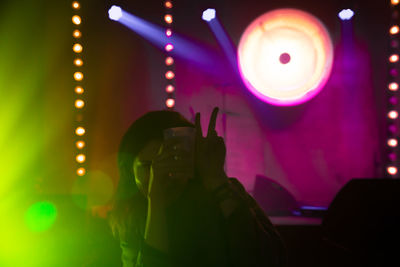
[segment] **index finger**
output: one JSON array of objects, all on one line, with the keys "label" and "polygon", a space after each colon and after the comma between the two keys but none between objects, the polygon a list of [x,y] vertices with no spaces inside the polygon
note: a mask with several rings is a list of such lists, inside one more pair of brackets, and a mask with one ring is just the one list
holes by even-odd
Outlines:
[{"label": "index finger", "polygon": [[218,114],[219,108],[217,107],[216,106],[213,110],[211,115],[209,124],[208,129],[207,136],[210,136],[215,130],[216,123],[216,119]]}]

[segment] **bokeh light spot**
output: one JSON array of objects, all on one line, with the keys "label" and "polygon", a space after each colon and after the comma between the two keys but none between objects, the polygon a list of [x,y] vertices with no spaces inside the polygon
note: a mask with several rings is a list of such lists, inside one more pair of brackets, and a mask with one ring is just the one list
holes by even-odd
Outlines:
[{"label": "bokeh light spot", "polygon": [[57,210],[53,203],[42,201],[36,203],[29,207],[25,214],[25,220],[26,224],[31,231],[37,232],[41,232],[49,229],[54,223],[57,217]]}]

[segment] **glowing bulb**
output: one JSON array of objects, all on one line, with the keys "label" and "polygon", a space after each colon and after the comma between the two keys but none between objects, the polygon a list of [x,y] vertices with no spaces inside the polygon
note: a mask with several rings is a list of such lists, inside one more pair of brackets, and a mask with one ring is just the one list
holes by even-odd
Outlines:
[{"label": "glowing bulb", "polygon": [[399,4],[399,0],[391,0],[391,4],[394,5],[395,5]]},{"label": "glowing bulb", "polygon": [[396,24],[394,27],[393,25],[390,29],[390,34],[394,35],[395,34],[399,33],[400,30],[398,26]]},{"label": "glowing bulb", "polygon": [[168,85],[166,88],[166,92],[169,93],[173,93],[175,89],[173,85]]},{"label": "glowing bulb", "polygon": [[74,64],[77,66],[79,66],[79,67],[83,65],[83,61],[80,59],[78,58],[74,60]]},{"label": "glowing bulb", "polygon": [[79,2],[75,1],[72,3],[72,8],[75,9],[79,9],[80,7],[80,6]]},{"label": "glowing bulb", "polygon": [[167,29],[165,33],[167,37],[171,37],[172,35],[172,30],[171,29]]},{"label": "glowing bulb", "polygon": [[387,168],[387,172],[392,175],[393,175],[397,174],[397,170],[398,171],[396,167],[392,166],[388,166]]},{"label": "glowing bulb", "polygon": [[169,45],[168,43],[165,47],[165,50],[168,52],[172,51],[174,47],[173,45],[169,43]]},{"label": "glowing bulb", "polygon": [[79,109],[79,108],[83,108],[85,104],[85,102],[83,100],[79,99],[78,98],[75,102],[75,107]]},{"label": "glowing bulb", "polygon": [[170,79],[169,80],[174,78],[175,75],[173,71],[167,71],[165,74],[166,79]]},{"label": "glowing bulb", "polygon": [[72,18],[72,22],[77,25],[80,25],[81,23],[81,17],[77,15],[74,15]]},{"label": "glowing bulb", "polygon": [[122,16],[122,9],[118,6],[113,5],[109,10],[108,12],[109,16],[110,19],[116,21],[118,21]]},{"label": "glowing bulb", "polygon": [[85,129],[82,127],[77,127],[75,133],[79,136],[83,136],[85,133]]},{"label": "glowing bulb", "polygon": [[78,30],[74,30],[73,33],[73,37],[78,38],[82,37],[81,36],[81,32]]},{"label": "glowing bulb", "polygon": [[81,53],[83,50],[83,48],[81,44],[77,43],[75,45],[74,43],[73,50],[75,53]]},{"label": "glowing bulb", "polygon": [[78,94],[83,94],[84,90],[81,86],[77,86],[76,88],[75,86],[75,92]]},{"label": "glowing bulb", "polygon": [[76,143],[76,147],[79,149],[81,149],[85,147],[85,142],[83,141],[77,141]]},{"label": "glowing bulb", "polygon": [[164,16],[164,19],[167,24],[171,24],[173,22],[173,18],[172,15],[168,14]]},{"label": "glowing bulb", "polygon": [[397,91],[399,87],[399,85],[397,83],[393,82],[391,83],[390,83],[388,87],[389,89],[389,90],[393,91]]},{"label": "glowing bulb", "polygon": [[389,61],[392,63],[398,62],[399,60],[399,56],[396,54],[394,54],[389,57]]},{"label": "glowing bulb", "polygon": [[392,111],[389,111],[388,116],[390,119],[397,119],[398,117],[398,112],[394,110],[390,110]]},{"label": "glowing bulb", "polygon": [[172,65],[174,63],[174,59],[171,57],[167,57],[165,61],[165,64],[168,66]]},{"label": "glowing bulb", "polygon": [[171,98],[170,98],[166,100],[166,105],[169,109],[170,108],[174,107],[175,103],[175,100]]},{"label": "glowing bulb", "polygon": [[396,139],[392,138],[389,138],[387,142],[388,146],[392,147],[396,147],[398,145],[398,141]]},{"label": "glowing bulb", "polygon": [[83,79],[83,73],[81,72],[75,72],[74,75],[74,79],[77,81],[82,81]]},{"label": "glowing bulb", "polygon": [[84,169],[86,168],[80,167],[82,168],[78,168],[77,171],[77,175],[81,176],[85,175],[86,170]]},{"label": "glowing bulb", "polygon": [[354,12],[350,9],[343,9],[338,15],[340,19],[344,21],[345,20],[349,20],[354,16]]},{"label": "glowing bulb", "polygon": [[83,154],[79,154],[76,156],[76,160],[78,163],[82,163],[85,162],[86,158],[87,157]]},{"label": "glowing bulb", "polygon": [[216,15],[216,11],[217,10],[209,8],[211,9],[209,9],[205,10],[202,15],[202,19],[205,21],[209,22],[214,19],[215,19]]},{"label": "glowing bulb", "polygon": [[165,3],[165,7],[169,9],[173,7],[172,3],[170,1],[166,1]]}]

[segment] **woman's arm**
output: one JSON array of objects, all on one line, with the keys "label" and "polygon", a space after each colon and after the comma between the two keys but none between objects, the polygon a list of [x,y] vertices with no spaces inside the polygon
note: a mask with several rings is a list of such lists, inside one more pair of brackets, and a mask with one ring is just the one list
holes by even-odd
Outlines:
[{"label": "woman's arm", "polygon": [[218,188],[214,192],[214,197],[219,206],[224,219],[225,234],[227,238],[229,254],[229,258],[232,266],[286,266],[286,257],[284,245],[282,240],[270,221],[254,199],[247,193],[242,185],[236,179],[230,178],[228,183]]}]

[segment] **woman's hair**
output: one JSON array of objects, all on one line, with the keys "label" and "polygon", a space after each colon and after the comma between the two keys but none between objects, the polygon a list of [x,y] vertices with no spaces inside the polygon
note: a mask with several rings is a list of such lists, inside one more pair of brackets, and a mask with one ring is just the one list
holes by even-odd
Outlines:
[{"label": "woman's hair", "polygon": [[145,197],[141,195],[136,184],[133,169],[133,164],[134,160],[138,154],[151,140],[163,140],[163,130],[176,127],[193,127],[195,126],[177,112],[171,111],[153,111],[147,113],[138,119],[132,124],[124,135],[120,144],[118,155],[118,166],[120,179],[119,180],[117,191],[114,198],[114,203],[110,218],[110,225],[113,232],[114,236],[121,238],[125,237],[128,230],[136,230],[128,228],[136,227],[131,223],[136,220],[132,218],[145,218],[147,210],[147,201]]}]

